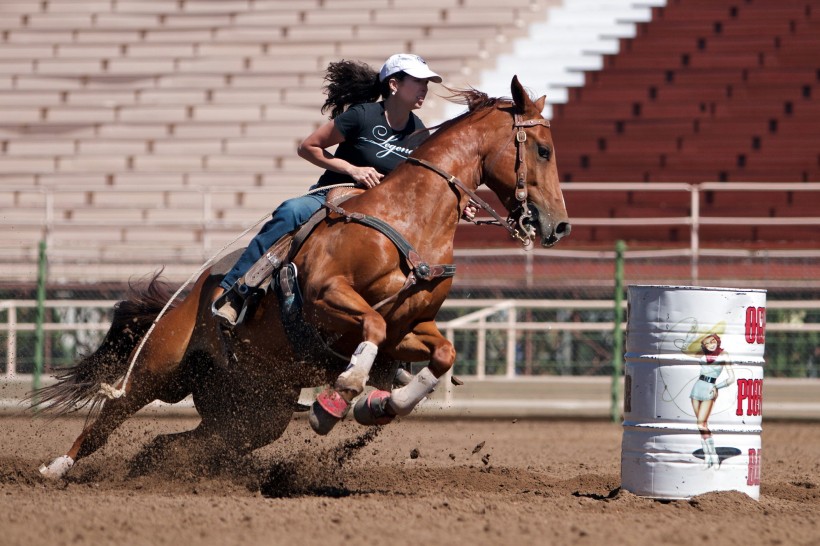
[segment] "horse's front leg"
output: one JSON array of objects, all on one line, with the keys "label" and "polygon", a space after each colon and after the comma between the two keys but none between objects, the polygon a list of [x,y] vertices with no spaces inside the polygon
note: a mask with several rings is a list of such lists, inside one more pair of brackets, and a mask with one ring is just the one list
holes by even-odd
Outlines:
[{"label": "horse's front leg", "polygon": [[306,313],[318,317],[320,323],[336,332],[360,334],[362,340],[355,350],[347,367],[337,378],[332,387],[319,394],[310,411],[309,421],[314,431],[323,435],[328,433],[347,413],[351,401],[363,391],[380,346],[386,338],[386,321],[360,295],[351,288],[347,280],[341,277],[328,279],[316,298],[307,297],[306,301],[313,301],[312,308],[306,309]]},{"label": "horse's front leg", "polygon": [[394,417],[407,415],[426,397],[435,389],[441,376],[451,369],[455,361],[456,353],[452,344],[441,334],[433,321],[418,324],[399,344],[393,354],[397,359],[411,361],[421,361],[429,359],[429,365],[416,374],[407,385],[394,389],[390,392],[375,390],[357,403],[354,409],[354,416],[359,423],[367,425],[385,424],[390,422]]}]

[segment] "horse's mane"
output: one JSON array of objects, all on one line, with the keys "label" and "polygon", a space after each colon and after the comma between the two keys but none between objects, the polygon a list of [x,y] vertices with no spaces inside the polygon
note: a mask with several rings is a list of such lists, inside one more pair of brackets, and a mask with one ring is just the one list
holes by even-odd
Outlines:
[{"label": "horse's mane", "polygon": [[430,131],[435,131],[436,134],[469,116],[488,111],[496,107],[500,104],[507,104],[512,103],[510,99],[504,98],[490,97],[485,93],[474,88],[460,89],[454,89],[445,86],[445,89],[451,94],[442,96],[450,102],[467,106],[468,110],[451,119],[429,128]]}]

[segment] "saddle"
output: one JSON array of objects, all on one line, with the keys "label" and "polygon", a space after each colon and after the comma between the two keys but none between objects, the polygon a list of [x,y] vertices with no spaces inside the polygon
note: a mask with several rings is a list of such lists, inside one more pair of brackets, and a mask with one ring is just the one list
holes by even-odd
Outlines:
[{"label": "saddle", "polygon": [[[296,231],[285,235],[276,242],[263,257],[259,259],[237,283],[237,289],[240,295],[246,296],[254,288],[269,287],[271,275],[285,263],[290,261],[299,249],[304,241],[318,224],[326,217],[327,213],[326,209],[322,208],[311,216],[311,218]],[[330,190],[327,196],[326,202],[332,205],[337,205],[354,196],[364,192],[363,189],[343,187]]]},{"label": "saddle", "polygon": [[[280,238],[248,271],[237,283],[234,289],[246,302],[237,320],[238,324],[255,307],[267,291],[277,271],[285,271],[282,264],[292,265],[293,284],[296,276],[295,267],[291,262],[307,238],[319,223],[323,222],[332,212],[338,215],[346,222],[356,222],[374,229],[390,239],[402,255],[410,270],[405,282],[398,292],[374,305],[373,309],[377,309],[398,299],[399,295],[417,284],[419,280],[429,282],[437,279],[451,277],[455,274],[456,266],[451,264],[428,264],[398,231],[381,219],[357,212],[349,213],[338,205],[365,190],[350,188],[337,188],[330,191],[323,207],[317,211],[297,230]],[[227,292],[215,302],[214,306],[221,305],[223,299],[228,297]]]}]

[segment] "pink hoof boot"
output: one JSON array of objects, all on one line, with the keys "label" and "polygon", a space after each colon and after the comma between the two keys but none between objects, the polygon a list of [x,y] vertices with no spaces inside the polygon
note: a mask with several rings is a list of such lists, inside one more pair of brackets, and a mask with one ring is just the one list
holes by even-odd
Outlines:
[{"label": "pink hoof boot", "polygon": [[380,390],[373,390],[368,396],[360,398],[354,407],[354,418],[360,424],[368,426],[389,424],[395,417],[387,413],[386,409],[390,394],[389,392]]},{"label": "pink hoof boot", "polygon": [[327,389],[318,395],[316,401],[312,404],[309,414],[309,422],[313,430],[320,435],[327,435],[332,429],[347,413],[349,409],[349,403],[343,399],[339,393],[331,389]]}]

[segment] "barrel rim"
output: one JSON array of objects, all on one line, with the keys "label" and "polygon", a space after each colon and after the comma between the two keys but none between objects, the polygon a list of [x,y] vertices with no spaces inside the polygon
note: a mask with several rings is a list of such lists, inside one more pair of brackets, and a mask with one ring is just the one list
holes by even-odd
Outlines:
[{"label": "barrel rim", "polygon": [[718,287],[695,286],[677,285],[643,284],[630,284],[627,289],[640,288],[647,288],[671,290],[681,291],[685,290],[696,291],[713,291],[743,293],[759,293],[766,294],[768,289],[752,288]]}]

